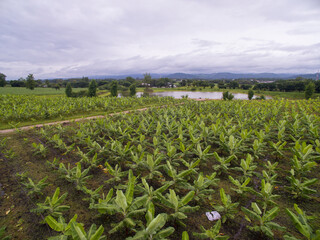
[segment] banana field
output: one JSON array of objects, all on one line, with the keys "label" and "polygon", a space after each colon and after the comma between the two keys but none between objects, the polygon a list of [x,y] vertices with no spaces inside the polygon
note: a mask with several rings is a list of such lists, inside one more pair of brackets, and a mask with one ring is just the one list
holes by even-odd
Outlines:
[{"label": "banana field", "polygon": [[176,100],[170,97],[160,98],[161,97],[143,98],[122,98],[100,97],[94,97],[70,98],[63,96],[53,96],[49,97],[45,96],[9,95],[0,95],[0,123],[15,122],[13,123],[38,120],[51,119],[79,114],[95,112],[108,113],[116,111],[121,111],[130,109],[134,109],[138,107],[154,105],[163,105],[165,104],[181,102],[183,100]]},{"label": "banana field", "polygon": [[[152,107],[145,111],[110,116],[100,119],[69,124],[64,126],[56,125],[0,137],[1,161],[0,176],[0,233],[13,239],[128,239],[284,239],[288,240],[305,239],[320,239],[320,194],[319,171],[320,149],[320,99],[307,100],[229,101],[187,101],[183,104],[168,106],[164,108]],[[21,96],[21,110],[15,109],[6,116],[7,120],[18,118],[25,113],[25,118],[44,116],[43,109],[49,109],[57,114],[68,114],[77,108],[106,108],[106,103],[87,98],[86,103],[74,102],[69,104],[67,98],[56,99],[60,107],[57,113],[45,104],[35,107]],[[143,104],[141,99],[119,99],[119,106],[130,104]],[[0,111],[6,111],[2,105]]]}]

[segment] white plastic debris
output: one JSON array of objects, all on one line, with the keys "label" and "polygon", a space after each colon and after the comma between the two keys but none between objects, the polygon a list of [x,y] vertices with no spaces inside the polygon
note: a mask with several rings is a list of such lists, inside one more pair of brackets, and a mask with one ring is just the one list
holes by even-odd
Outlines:
[{"label": "white plastic debris", "polygon": [[207,215],[208,220],[213,221],[218,220],[222,217],[221,216],[217,211],[214,211],[210,212],[206,212],[206,217]]}]

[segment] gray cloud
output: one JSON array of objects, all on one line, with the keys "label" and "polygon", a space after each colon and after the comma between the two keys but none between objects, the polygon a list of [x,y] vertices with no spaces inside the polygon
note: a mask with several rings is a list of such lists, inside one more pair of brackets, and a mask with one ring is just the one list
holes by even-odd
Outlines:
[{"label": "gray cloud", "polygon": [[217,72],[221,71],[242,72],[278,72],[282,71],[293,72],[315,72],[319,67],[320,53],[319,49],[320,29],[320,5],[318,0],[282,0],[278,1],[254,0],[235,1],[231,0],[206,0],[202,1],[190,0],[156,0],[152,1],[138,0],[131,4],[126,1],[97,0],[93,1],[78,0],[58,1],[16,0],[1,0],[0,5],[0,72],[4,72],[10,79],[18,78],[32,72],[37,78],[60,77],[107,74],[123,74],[147,72],[167,73],[172,72]]}]

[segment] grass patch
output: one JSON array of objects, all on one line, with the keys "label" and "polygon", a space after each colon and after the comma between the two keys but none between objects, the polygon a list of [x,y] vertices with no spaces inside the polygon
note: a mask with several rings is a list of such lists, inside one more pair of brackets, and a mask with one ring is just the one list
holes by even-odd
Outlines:
[{"label": "grass patch", "polygon": [[[33,90],[28,89],[24,87],[0,87],[0,95],[36,95],[40,96],[47,95],[49,96],[54,95],[65,95],[65,88],[61,88],[58,90],[51,88],[36,88]],[[75,92],[78,92],[82,90],[87,90],[87,88],[73,88],[74,93]]]}]

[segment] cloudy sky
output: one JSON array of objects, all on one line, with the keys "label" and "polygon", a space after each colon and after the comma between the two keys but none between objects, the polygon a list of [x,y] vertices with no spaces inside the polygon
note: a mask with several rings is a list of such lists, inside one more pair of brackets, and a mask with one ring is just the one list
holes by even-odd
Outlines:
[{"label": "cloudy sky", "polygon": [[143,73],[172,73],[176,72],[195,73],[213,73],[217,72],[254,73],[264,72],[287,73],[315,73],[320,67],[320,0],[146,0],[35,0],[0,0],[0,72],[6,74],[8,79],[16,79],[33,73],[36,78],[45,78]]}]

